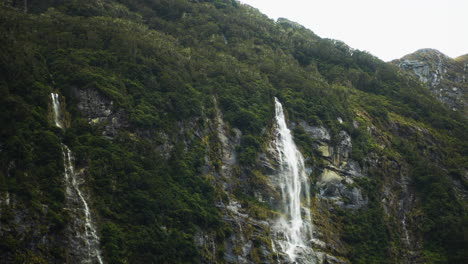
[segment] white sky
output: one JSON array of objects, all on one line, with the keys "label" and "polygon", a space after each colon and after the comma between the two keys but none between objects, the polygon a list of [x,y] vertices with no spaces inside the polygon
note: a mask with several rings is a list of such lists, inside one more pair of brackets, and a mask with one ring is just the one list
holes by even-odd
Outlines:
[{"label": "white sky", "polygon": [[396,59],[422,48],[434,48],[453,58],[463,55],[468,53],[468,0],[239,0],[243,3],[249,4],[275,20],[280,16],[299,23],[308,28],[321,37],[341,40],[353,48],[367,51],[385,61]]}]

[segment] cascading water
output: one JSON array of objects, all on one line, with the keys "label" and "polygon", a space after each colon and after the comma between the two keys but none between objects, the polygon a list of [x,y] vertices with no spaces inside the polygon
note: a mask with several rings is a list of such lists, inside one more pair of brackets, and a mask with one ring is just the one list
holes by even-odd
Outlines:
[{"label": "cascading water", "polygon": [[[78,180],[78,175],[75,171],[74,166],[74,159],[73,154],[66,144],[62,144],[62,149],[65,171],[64,171],[66,191],[66,198],[69,205],[69,210],[73,213],[76,218],[72,224],[76,237],[80,241],[73,241],[73,244],[77,246],[75,249],[80,263],[96,263],[103,264],[102,257],[99,248],[99,238],[95,227],[91,217],[91,213],[87,202],[82,192],[81,192]],[[54,119],[56,126],[63,128],[60,118],[60,104],[58,94],[53,93],[51,94],[54,112]]]},{"label": "cascading water", "polygon": [[61,116],[60,117],[59,99],[59,95],[56,93],[51,93],[52,102],[54,114],[54,118],[55,124],[56,126],[62,128],[62,126],[60,122]]},{"label": "cascading water", "polygon": [[273,143],[278,156],[279,168],[277,178],[275,181],[281,192],[281,196],[280,207],[282,214],[273,227],[277,241],[282,251],[288,255],[291,262],[295,262],[297,258],[298,253],[312,250],[305,244],[312,239],[312,231],[310,209],[310,187],[307,175],[305,171],[304,160],[302,155],[297,148],[293,140],[291,133],[286,124],[284,113],[281,103],[275,97],[275,115],[277,126],[275,132],[276,137]]},{"label": "cascading water", "polygon": [[81,204],[81,208],[75,208],[75,211],[81,211],[84,216],[84,235],[78,233],[77,237],[83,239],[85,244],[85,250],[87,253],[87,258],[83,259],[82,263],[93,263],[95,259],[101,264],[103,263],[101,255],[99,249],[99,237],[97,236],[97,232],[91,219],[91,214],[87,203],[81,191],[80,192],[77,176],[74,169],[74,159],[73,155],[71,151],[67,146],[63,144],[63,153],[65,169],[65,175],[66,191],[67,199],[72,203],[76,204]]}]

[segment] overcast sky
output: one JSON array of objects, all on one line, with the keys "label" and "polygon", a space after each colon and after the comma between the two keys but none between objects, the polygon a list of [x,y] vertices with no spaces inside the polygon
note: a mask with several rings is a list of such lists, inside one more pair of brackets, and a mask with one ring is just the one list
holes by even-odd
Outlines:
[{"label": "overcast sky", "polygon": [[321,37],[341,40],[353,48],[367,51],[385,61],[398,58],[422,48],[434,48],[453,58],[463,55],[468,53],[468,0],[239,0],[243,3],[249,4],[275,20],[279,17],[284,17],[301,24],[310,29]]}]

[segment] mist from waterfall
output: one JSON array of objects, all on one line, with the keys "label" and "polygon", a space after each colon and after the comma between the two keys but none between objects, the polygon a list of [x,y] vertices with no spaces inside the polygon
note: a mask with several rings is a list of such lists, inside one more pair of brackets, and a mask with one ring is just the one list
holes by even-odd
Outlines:
[{"label": "mist from waterfall", "polygon": [[276,240],[282,249],[289,257],[291,262],[295,262],[299,252],[303,252],[307,247],[307,243],[312,237],[312,231],[310,209],[310,187],[304,164],[304,158],[297,148],[292,137],[291,132],[288,128],[286,123],[282,105],[276,97],[275,100],[275,114],[276,124],[274,146],[278,155],[279,166],[277,184],[281,191],[281,208],[282,214],[277,221],[273,229],[276,234]]},{"label": "mist from waterfall", "polygon": [[[92,221],[91,212],[85,197],[80,189],[80,184],[79,179],[74,167],[74,157],[72,152],[66,144],[62,144],[62,149],[64,164],[64,172],[66,191],[66,197],[69,209],[77,218],[72,220],[75,238],[82,241],[74,241],[73,245],[79,245],[75,250],[83,255],[79,263],[88,264],[96,263],[103,264],[101,253],[99,249],[99,238],[94,224]],[[63,128],[60,118],[60,103],[58,94],[52,93],[51,95],[54,113],[54,120],[57,127]]]}]

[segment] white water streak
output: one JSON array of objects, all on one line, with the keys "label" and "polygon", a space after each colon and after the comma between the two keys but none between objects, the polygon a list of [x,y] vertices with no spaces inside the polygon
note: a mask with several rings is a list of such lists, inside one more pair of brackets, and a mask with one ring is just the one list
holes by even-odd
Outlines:
[{"label": "white water streak", "polygon": [[54,116],[54,120],[57,127],[62,128],[63,128],[61,123],[60,120],[61,120],[60,109],[59,95],[56,93],[51,93],[52,102],[53,106]]},{"label": "white water streak", "polygon": [[[275,146],[278,154],[279,164],[279,186],[281,190],[283,215],[278,220],[276,226],[276,231],[282,235],[283,239],[278,241],[282,249],[294,263],[299,249],[307,247],[305,241],[309,241],[312,237],[310,208],[310,185],[305,171],[304,160],[302,155],[297,148],[294,142],[290,131],[287,126],[282,106],[276,97],[275,99],[275,116],[277,124]],[[303,200],[303,205],[300,204]]]},{"label": "white water streak", "polygon": [[81,202],[82,208],[80,208],[84,213],[84,221],[85,219],[84,228],[85,232],[83,238],[85,242],[87,249],[88,258],[83,260],[83,263],[93,263],[93,259],[95,259],[101,264],[103,263],[100,251],[98,247],[99,243],[99,238],[95,227],[93,223],[91,217],[91,213],[88,204],[81,191],[77,179],[77,175],[74,169],[74,159],[73,155],[71,151],[66,145],[62,144],[63,150],[63,154],[65,169],[65,178],[67,198],[74,200],[77,198]]},{"label": "white water streak", "polygon": [[[95,227],[92,221],[91,214],[88,204],[84,196],[79,187],[78,178],[74,168],[74,158],[70,149],[64,144],[62,144],[62,149],[65,171],[64,171],[66,191],[66,199],[81,205],[81,208],[72,208],[84,212],[84,235],[81,234],[77,237],[83,240],[86,246],[85,250],[87,257],[80,262],[82,263],[95,263],[96,261],[100,264],[103,264],[101,253],[99,249],[99,238]],[[60,103],[58,94],[52,93],[51,95],[54,113],[54,119],[56,126],[64,129],[60,121]],[[78,229],[76,233],[79,233]]]}]

